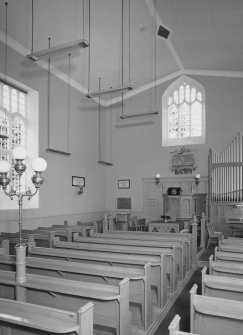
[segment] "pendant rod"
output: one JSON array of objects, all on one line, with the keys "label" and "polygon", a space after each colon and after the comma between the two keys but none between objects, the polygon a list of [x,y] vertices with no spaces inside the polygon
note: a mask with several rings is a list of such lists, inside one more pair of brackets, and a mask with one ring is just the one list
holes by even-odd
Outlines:
[{"label": "pendant rod", "polygon": [[5,18],[5,53],[4,70],[5,79],[6,81],[7,73],[7,66],[8,50],[8,2],[5,2],[5,8],[6,10],[5,15],[6,13]]},{"label": "pendant rod", "polygon": [[88,33],[89,43],[88,60],[88,95],[90,91],[90,77],[91,61],[91,0],[89,0],[88,5],[88,22],[89,20],[88,27]]},{"label": "pendant rod", "polygon": [[32,33],[31,48],[31,52],[33,52],[34,48],[34,5],[33,1],[35,0],[32,0]]}]

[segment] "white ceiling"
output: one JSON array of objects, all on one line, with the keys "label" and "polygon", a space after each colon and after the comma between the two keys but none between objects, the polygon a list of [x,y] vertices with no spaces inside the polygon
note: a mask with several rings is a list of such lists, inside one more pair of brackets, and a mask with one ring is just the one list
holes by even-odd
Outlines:
[{"label": "white ceiling", "polygon": [[[125,95],[130,96],[154,86],[155,73],[157,83],[163,82],[180,74],[193,74],[243,77],[243,0],[156,0],[156,17],[154,0],[130,0],[130,9],[128,0],[90,0],[90,13],[88,0],[33,0],[33,17],[32,13],[32,0],[8,0],[7,13],[8,22],[7,26],[9,46],[14,47],[24,54],[35,51],[48,48],[48,38],[51,38],[50,43],[54,46],[85,37],[90,43],[90,47],[74,52],[71,56],[71,64],[70,75],[72,79],[71,84],[85,93],[98,90],[100,85],[101,89],[113,88],[132,83],[134,89]],[[51,59],[51,63],[58,72],[59,76],[67,80],[68,72],[68,55],[59,55]],[[1,41],[5,41],[4,34],[6,30],[6,8],[5,1],[0,2],[0,19]],[[159,25],[166,27],[171,31],[168,39],[156,36]],[[110,104],[111,95],[101,96],[104,104]],[[113,102],[119,101],[121,93],[112,95]],[[28,66],[25,71],[31,71],[34,67]],[[40,66],[46,66],[46,62],[41,61]]]}]

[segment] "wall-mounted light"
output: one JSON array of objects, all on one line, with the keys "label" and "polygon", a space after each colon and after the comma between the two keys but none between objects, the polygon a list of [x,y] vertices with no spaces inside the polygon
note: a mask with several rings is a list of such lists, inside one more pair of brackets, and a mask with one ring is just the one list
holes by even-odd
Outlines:
[{"label": "wall-mounted light", "polygon": [[155,183],[158,184],[160,183],[160,174],[156,174],[155,177]]},{"label": "wall-mounted light", "polygon": [[198,186],[200,182],[200,176],[201,178],[200,174],[197,174],[194,176],[195,184]]}]

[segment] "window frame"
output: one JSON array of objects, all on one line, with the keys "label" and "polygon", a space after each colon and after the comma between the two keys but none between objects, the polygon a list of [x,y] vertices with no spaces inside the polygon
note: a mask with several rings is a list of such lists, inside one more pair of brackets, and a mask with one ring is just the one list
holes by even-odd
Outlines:
[{"label": "window frame", "polygon": [[[24,84],[17,81],[7,76],[6,77],[0,72],[0,78],[2,82],[25,93],[27,93],[28,96],[26,100],[26,122],[25,124],[26,128],[25,139],[27,152],[27,156],[25,160],[25,163],[27,167],[25,172],[26,176],[26,189],[29,188],[34,189],[34,186],[31,180],[32,175],[34,174],[33,170],[31,166],[31,162],[35,157],[39,156],[39,93],[35,90],[29,87]],[[0,210],[7,210],[18,209],[18,203],[16,197],[12,200],[4,194],[5,193],[0,189]],[[32,208],[39,208],[39,195],[37,194],[29,201],[25,200],[23,203],[23,209]],[[11,142],[9,148],[11,151]]]},{"label": "window frame", "polygon": [[[183,75],[175,80],[164,92],[162,96],[162,147],[170,146],[174,146],[200,144],[204,144],[206,140],[206,130],[205,95],[205,91],[203,86],[197,81],[187,76]],[[202,96],[202,135],[200,136],[189,137],[173,139],[168,139],[168,97],[172,95],[175,90],[179,88],[181,84],[185,83],[185,82],[191,86],[197,88],[201,92]]]}]

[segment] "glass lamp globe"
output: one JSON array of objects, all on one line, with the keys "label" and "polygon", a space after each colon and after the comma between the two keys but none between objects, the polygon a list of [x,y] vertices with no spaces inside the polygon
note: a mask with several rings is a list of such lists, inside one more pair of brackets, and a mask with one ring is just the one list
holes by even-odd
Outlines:
[{"label": "glass lamp globe", "polygon": [[17,159],[21,159],[21,160],[26,158],[27,154],[26,148],[23,146],[17,146],[13,149],[12,153],[14,158]]},{"label": "glass lamp globe", "polygon": [[160,178],[160,174],[156,174],[155,178],[156,177],[158,180]]},{"label": "glass lamp globe", "polygon": [[45,159],[38,157],[34,159],[33,159],[32,163],[32,167],[35,172],[41,172],[45,171],[47,167],[47,163]]},{"label": "glass lamp globe", "polygon": [[1,160],[0,163],[0,173],[7,173],[10,169],[11,166],[9,162],[4,160]]},{"label": "glass lamp globe", "polygon": [[195,179],[200,179],[200,174],[196,174],[195,177]]}]

